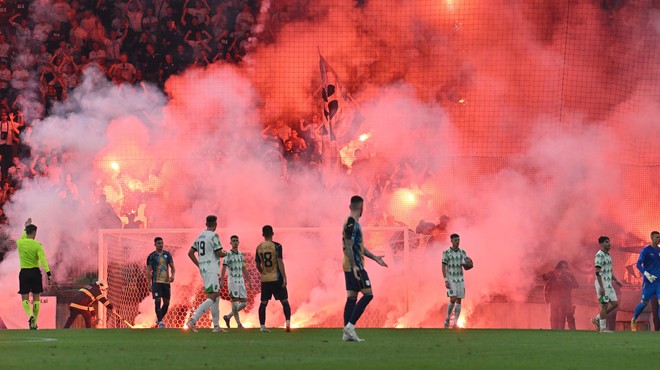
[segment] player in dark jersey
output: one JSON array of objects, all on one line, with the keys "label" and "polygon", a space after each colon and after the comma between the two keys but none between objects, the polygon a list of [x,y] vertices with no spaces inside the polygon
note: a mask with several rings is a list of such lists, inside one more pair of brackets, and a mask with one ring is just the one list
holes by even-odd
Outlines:
[{"label": "player in dark jersey", "polygon": [[157,318],[157,325],[160,329],[166,327],[162,321],[168,310],[171,293],[170,283],[174,282],[175,270],[172,255],[167,251],[163,250],[164,243],[162,237],[155,237],[154,242],[156,250],[149,255],[146,262],[147,266],[147,277],[150,281],[149,288],[152,292],[153,297],[155,301],[155,310]]},{"label": "player in dark jersey", "polygon": [[109,309],[113,309],[112,305],[106,296],[107,287],[103,281],[98,281],[95,283],[81,289],[72,297],[69,309],[70,309],[70,314],[65,324],[64,328],[70,328],[77,316],[82,315],[84,319],[86,328],[91,328],[91,321],[92,311],[96,311],[94,305],[98,301]]},{"label": "player in dark jersey", "polygon": [[286,322],[286,332],[290,332],[290,323],[291,309],[288,300],[287,281],[282,252],[282,245],[272,240],[274,234],[272,226],[266,224],[262,229],[262,234],[265,240],[257,247],[255,260],[257,268],[261,275],[261,303],[259,309],[259,316],[261,332],[269,332],[265,325],[266,317],[266,308],[269,300],[273,297],[281,302]]},{"label": "player in dark jersey", "polygon": [[[364,311],[366,307],[373,298],[371,283],[368,274],[364,267],[364,257],[366,256],[372,259],[382,266],[387,267],[387,264],[383,260],[383,256],[377,256],[367,250],[364,244],[362,232],[361,228],[358,222],[363,212],[364,200],[358,195],[352,197],[349,207],[351,213],[344,224],[342,237],[344,254],[343,263],[347,294],[347,299],[344,311],[344,331],[342,339],[345,341],[364,341],[357,336],[355,329],[355,325]],[[362,293],[362,298],[357,302],[358,291]]]}]

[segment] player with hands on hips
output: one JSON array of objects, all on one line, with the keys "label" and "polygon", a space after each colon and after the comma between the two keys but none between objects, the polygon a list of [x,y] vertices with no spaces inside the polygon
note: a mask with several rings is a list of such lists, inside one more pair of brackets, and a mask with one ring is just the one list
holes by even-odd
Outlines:
[{"label": "player with hands on hips", "polygon": [[207,295],[207,299],[199,305],[186,325],[193,332],[197,332],[196,324],[200,318],[204,315],[207,310],[211,311],[213,330],[214,333],[226,331],[219,326],[219,309],[218,302],[219,290],[220,260],[227,255],[223,250],[218,235],[215,231],[217,227],[217,216],[213,215],[206,216],[206,230],[199,235],[189,250],[188,255],[193,264],[199,268],[203,283],[203,287]]}]

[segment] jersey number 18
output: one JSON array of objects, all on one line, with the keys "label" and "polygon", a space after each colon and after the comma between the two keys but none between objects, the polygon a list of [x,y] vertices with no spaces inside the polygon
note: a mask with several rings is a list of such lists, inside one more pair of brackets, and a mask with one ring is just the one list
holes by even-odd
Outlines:
[{"label": "jersey number 18", "polygon": [[272,255],[272,253],[270,252],[266,252],[264,253],[260,253],[261,255],[261,259],[263,260],[264,266],[269,268],[273,266]]}]

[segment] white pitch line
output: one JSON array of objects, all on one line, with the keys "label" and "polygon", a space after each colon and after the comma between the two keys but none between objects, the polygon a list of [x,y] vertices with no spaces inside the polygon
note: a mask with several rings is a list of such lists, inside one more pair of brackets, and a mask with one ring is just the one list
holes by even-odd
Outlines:
[{"label": "white pitch line", "polygon": [[14,337],[12,338],[0,338],[0,342],[8,343],[15,342],[27,343],[38,342],[47,342],[58,341],[58,339],[56,338],[48,338],[18,337]]}]

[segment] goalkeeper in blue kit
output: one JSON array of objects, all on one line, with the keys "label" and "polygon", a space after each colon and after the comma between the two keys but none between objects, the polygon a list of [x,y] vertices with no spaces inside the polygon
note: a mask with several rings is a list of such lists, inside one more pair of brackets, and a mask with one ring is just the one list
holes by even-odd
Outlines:
[{"label": "goalkeeper in blue kit", "polygon": [[631,330],[637,331],[637,319],[648,303],[654,295],[660,304],[660,280],[657,279],[660,277],[660,245],[660,232],[654,230],[651,234],[651,244],[643,248],[638,259],[636,266],[643,275],[642,294],[641,302],[636,307],[633,318],[631,322]]}]

